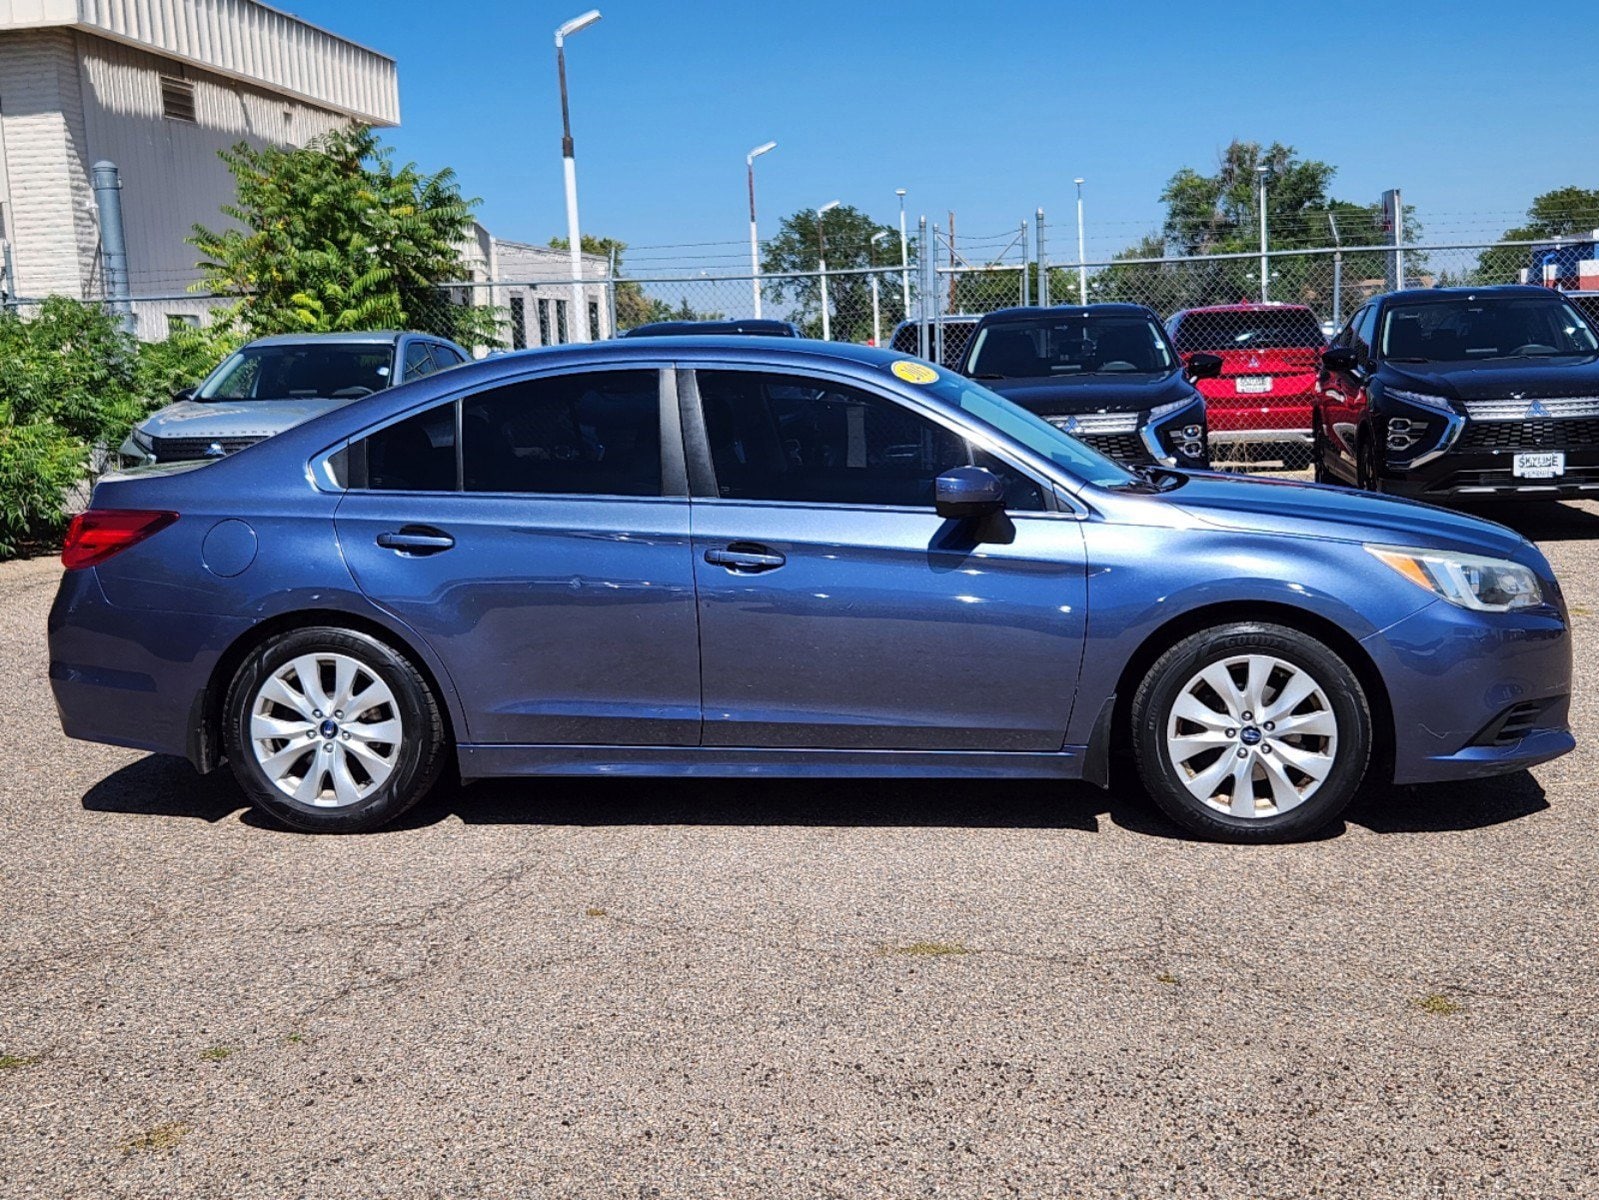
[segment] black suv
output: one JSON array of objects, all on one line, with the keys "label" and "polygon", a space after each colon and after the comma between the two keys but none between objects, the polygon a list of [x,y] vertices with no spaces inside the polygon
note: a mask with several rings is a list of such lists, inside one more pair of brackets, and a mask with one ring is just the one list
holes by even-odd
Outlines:
[{"label": "black suv", "polygon": [[1110,303],[1085,306],[1004,309],[984,316],[974,333],[961,371],[1103,453],[1125,463],[1208,468],[1206,405],[1192,380],[1218,375],[1223,363],[1216,355],[1196,353],[1184,365],[1154,312],[1142,305]]},{"label": "black suv", "polygon": [[1403,291],[1376,297],[1355,314],[1323,355],[1312,427],[1313,461],[1318,481],[1344,481],[1369,490],[1428,498],[1516,495],[1562,497],[1599,492],[1599,340],[1584,317],[1560,294],[1536,286],[1504,286]]}]

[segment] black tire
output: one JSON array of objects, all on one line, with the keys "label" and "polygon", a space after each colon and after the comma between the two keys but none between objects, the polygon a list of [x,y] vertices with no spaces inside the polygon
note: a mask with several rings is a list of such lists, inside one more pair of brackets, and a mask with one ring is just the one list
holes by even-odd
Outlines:
[{"label": "black tire", "polygon": [[1379,475],[1375,437],[1368,433],[1362,433],[1357,446],[1357,485],[1361,490],[1377,493],[1382,492],[1382,482]]},{"label": "black tire", "polygon": [[[1284,842],[1307,838],[1330,825],[1354,798],[1364,779],[1372,751],[1372,722],[1369,704],[1359,681],[1347,663],[1325,645],[1297,629],[1264,622],[1238,622],[1212,628],[1187,637],[1160,656],[1139,684],[1131,703],[1132,741],[1140,780],[1162,811],[1185,829],[1208,839],[1244,843]],[[1281,812],[1268,811],[1259,816],[1235,816],[1193,795],[1166,739],[1175,706],[1198,675],[1215,664],[1249,655],[1275,659],[1305,673],[1324,697],[1336,722],[1336,740],[1300,742],[1291,749],[1306,745],[1330,748],[1331,768],[1303,800]],[[1252,792],[1271,793],[1265,768],[1250,766],[1262,776],[1249,782]],[[1195,760],[1204,767],[1236,754],[1230,741],[1216,758]],[[1252,745],[1284,745],[1267,737],[1263,744],[1257,727]],[[1247,739],[1249,726],[1238,726],[1240,744]],[[1290,679],[1288,672],[1271,678]]]},{"label": "black tire", "polygon": [[[437,781],[445,764],[449,739],[440,706],[425,678],[405,656],[369,634],[335,627],[309,627],[273,636],[252,652],[240,666],[228,690],[223,709],[223,744],[232,770],[243,791],[257,808],[292,828],[318,833],[355,833],[372,831],[394,820],[422,800]],[[366,771],[368,792],[353,802],[337,807],[322,807],[298,801],[277,786],[260,764],[248,733],[261,686],[294,659],[321,654],[354,659],[362,672],[385,685],[393,699],[393,714],[401,724],[400,740],[382,750],[393,759],[390,773],[379,783]],[[322,733],[308,739],[306,764],[312,764],[324,743]],[[307,765],[300,774],[308,774],[315,766]]]},{"label": "black tire", "polygon": [[1335,479],[1326,465],[1327,446],[1319,415],[1312,415],[1312,442],[1310,454],[1313,481],[1322,484],[1334,483]]}]

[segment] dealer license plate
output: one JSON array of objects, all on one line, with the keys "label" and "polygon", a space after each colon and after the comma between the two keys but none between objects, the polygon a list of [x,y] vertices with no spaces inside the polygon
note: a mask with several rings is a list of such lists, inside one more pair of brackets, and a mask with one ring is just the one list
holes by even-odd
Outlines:
[{"label": "dealer license plate", "polygon": [[1253,394],[1268,393],[1272,391],[1273,379],[1269,376],[1240,376],[1235,379],[1236,392],[1240,394]]},{"label": "dealer license plate", "polygon": [[1515,454],[1513,460],[1513,475],[1518,478],[1533,479],[1549,479],[1563,476],[1565,471],[1565,457],[1563,452],[1532,452]]}]

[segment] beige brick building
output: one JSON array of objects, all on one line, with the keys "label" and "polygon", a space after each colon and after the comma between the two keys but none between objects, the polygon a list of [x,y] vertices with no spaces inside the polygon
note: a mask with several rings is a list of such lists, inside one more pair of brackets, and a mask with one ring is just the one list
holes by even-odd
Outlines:
[{"label": "beige brick building", "polygon": [[[197,278],[194,249],[184,242],[195,222],[217,224],[233,182],[216,152],[239,141],[296,146],[349,119],[387,127],[399,122],[397,73],[393,59],[253,0],[0,0],[0,234],[9,271],[1,287],[12,296],[35,298],[57,293],[82,298],[103,295],[99,221],[90,184],[90,165],[106,159],[120,167],[130,280],[134,297],[180,293]],[[169,315],[199,306],[180,303],[136,305],[142,336],[161,336]]]}]

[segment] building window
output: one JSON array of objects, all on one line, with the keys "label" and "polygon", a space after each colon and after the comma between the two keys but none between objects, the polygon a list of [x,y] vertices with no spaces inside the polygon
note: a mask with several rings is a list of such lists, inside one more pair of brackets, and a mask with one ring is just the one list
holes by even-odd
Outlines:
[{"label": "building window", "polygon": [[537,316],[539,335],[539,345],[547,346],[552,344],[551,331],[550,303],[549,299],[539,299],[536,303]]},{"label": "building window", "polygon": [[201,327],[201,319],[198,314],[180,313],[168,313],[167,318],[168,335],[187,329],[197,329]]},{"label": "building window", "polygon": [[565,344],[569,341],[568,322],[568,301],[557,299],[555,303],[556,313],[556,338],[558,343]]},{"label": "building window", "polygon": [[190,81],[176,78],[163,76],[160,80],[164,118],[192,123],[196,121],[196,110],[194,84]]},{"label": "building window", "polygon": [[588,301],[589,336],[593,340],[600,340],[601,334],[600,307],[597,301]]},{"label": "building window", "polygon": [[510,302],[511,347],[516,350],[526,349],[526,332],[525,300],[520,296],[511,296]]}]

